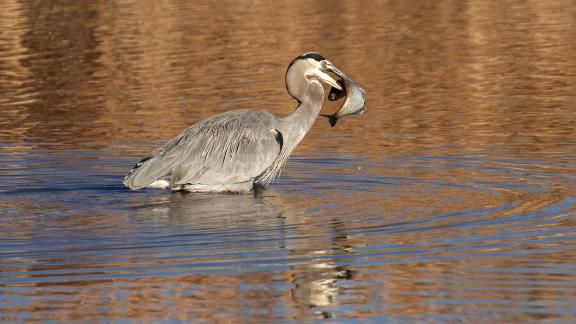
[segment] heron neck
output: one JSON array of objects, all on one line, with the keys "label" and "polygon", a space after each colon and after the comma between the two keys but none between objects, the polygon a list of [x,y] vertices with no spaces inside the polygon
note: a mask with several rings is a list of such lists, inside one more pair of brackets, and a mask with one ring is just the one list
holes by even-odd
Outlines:
[{"label": "heron neck", "polygon": [[296,109],[283,119],[288,135],[298,142],[300,141],[313,125],[321,109],[324,98],[324,90],[321,85],[310,83],[301,98],[299,98],[300,103]]}]

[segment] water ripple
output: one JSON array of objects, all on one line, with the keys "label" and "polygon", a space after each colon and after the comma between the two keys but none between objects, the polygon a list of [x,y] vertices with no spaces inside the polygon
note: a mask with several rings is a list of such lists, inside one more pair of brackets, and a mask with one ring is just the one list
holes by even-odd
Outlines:
[{"label": "water ripple", "polygon": [[[155,2],[147,1],[95,2],[7,0],[0,11],[0,277],[0,320],[7,322],[38,321],[206,321],[260,322],[332,319],[339,321],[494,322],[574,321],[575,288],[576,146],[575,115],[576,73],[571,2],[419,1],[390,2],[238,3]],[[263,192],[244,195],[184,194],[153,190],[131,191],[121,185],[123,175],[139,158],[196,121],[229,109],[262,108],[283,116],[296,106],[284,88],[284,68],[294,56],[312,50],[319,50],[366,88],[368,114],[342,119],[336,128],[319,119],[294,154],[279,181]],[[334,112],[339,103],[326,103],[323,109]]]}]

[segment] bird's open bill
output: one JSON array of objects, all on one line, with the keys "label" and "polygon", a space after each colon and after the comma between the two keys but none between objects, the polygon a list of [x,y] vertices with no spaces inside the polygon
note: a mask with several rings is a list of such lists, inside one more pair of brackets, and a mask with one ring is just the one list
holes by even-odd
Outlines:
[{"label": "bird's open bill", "polygon": [[[330,62],[326,60],[322,62],[322,66],[326,69],[334,73],[340,77],[343,78],[347,77],[346,76],[343,72],[338,69]],[[341,90],[343,89],[338,89]]]},{"label": "bird's open bill", "polygon": [[319,70],[314,70],[312,73],[314,76],[321,80],[325,82],[334,88],[341,90],[342,90],[342,87],[338,84],[336,80],[335,80],[329,75]]}]

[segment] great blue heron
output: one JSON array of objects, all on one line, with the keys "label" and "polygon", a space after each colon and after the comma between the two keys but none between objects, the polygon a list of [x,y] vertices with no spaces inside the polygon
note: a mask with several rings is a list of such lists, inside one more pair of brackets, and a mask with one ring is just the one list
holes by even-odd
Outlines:
[{"label": "great blue heron", "polygon": [[235,110],[210,117],[193,125],[161,147],[153,151],[134,166],[124,179],[123,183],[131,189],[150,188],[167,188],[199,192],[246,192],[252,190],[255,185],[268,185],[277,175],[291,153],[312,126],[320,111],[324,98],[324,89],[319,81],[323,81],[335,88],[342,90],[341,86],[324,71],[337,71],[329,61],[317,53],[307,53],[296,58],[289,64],[285,78],[286,87],[289,94],[300,103],[295,110],[285,117],[280,118],[266,111],[249,109]]}]

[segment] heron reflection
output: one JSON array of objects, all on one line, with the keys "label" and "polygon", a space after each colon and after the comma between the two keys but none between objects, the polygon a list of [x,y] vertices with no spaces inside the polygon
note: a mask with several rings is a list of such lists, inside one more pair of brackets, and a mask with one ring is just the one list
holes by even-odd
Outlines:
[{"label": "heron reflection", "polygon": [[[346,223],[335,218],[321,224],[310,225],[309,214],[292,206],[288,206],[286,202],[292,199],[280,193],[270,195],[195,193],[196,194],[178,193],[151,197],[146,201],[139,200],[133,207],[132,222],[148,223],[162,233],[174,231],[179,243],[186,247],[178,250],[189,259],[198,261],[189,263],[199,277],[204,273],[209,277],[214,263],[203,264],[207,257],[212,262],[226,262],[225,269],[230,271],[236,268],[251,269],[256,272],[263,267],[278,267],[279,272],[286,272],[286,276],[281,275],[274,279],[289,285],[289,292],[293,307],[307,313],[312,312],[314,317],[332,317],[330,307],[339,304],[343,282],[354,279],[357,270],[345,263],[349,258],[343,256],[357,253],[355,237],[349,235]],[[273,288],[273,282],[260,282]]]}]

